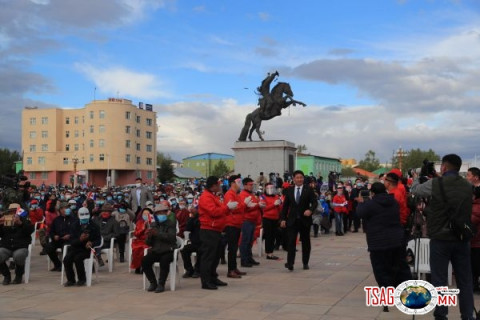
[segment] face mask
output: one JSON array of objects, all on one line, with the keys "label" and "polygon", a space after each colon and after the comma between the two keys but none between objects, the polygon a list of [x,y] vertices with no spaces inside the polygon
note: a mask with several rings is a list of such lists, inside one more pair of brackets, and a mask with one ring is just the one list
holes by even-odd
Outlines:
[{"label": "face mask", "polygon": [[39,196],[35,196],[35,199],[40,200],[42,198]]},{"label": "face mask", "polygon": [[110,196],[109,195],[106,199],[108,200],[106,201],[111,201],[113,198]]},{"label": "face mask", "polygon": [[120,208],[119,211],[120,213],[124,213],[127,211],[123,208]]},{"label": "face mask", "polygon": [[65,198],[65,196],[64,195],[60,195],[60,199],[64,200]]},{"label": "face mask", "polygon": [[187,203],[189,204],[193,203],[193,199],[187,199]]},{"label": "face mask", "polygon": [[184,209],[185,207],[185,205],[179,205],[180,210],[181,209]]},{"label": "face mask", "polygon": [[77,209],[76,208],[76,205],[72,205],[69,207],[73,210]]},{"label": "face mask", "polygon": [[32,204],[31,207],[32,210],[35,210],[38,206],[36,204]]},{"label": "face mask", "polygon": [[80,225],[81,223],[83,225],[88,224],[90,217],[91,216],[87,214],[87,215],[80,216]]},{"label": "face mask", "polygon": [[157,222],[162,223],[166,221],[167,220],[167,216],[165,215],[155,215],[155,218]]},{"label": "face mask", "polygon": [[46,195],[45,194],[43,191],[41,194],[42,197]]},{"label": "face mask", "polygon": [[140,188],[141,187],[141,183],[136,183],[135,186],[136,184],[136,188]]},{"label": "face mask", "polygon": [[121,200],[122,198],[122,196],[120,195],[116,197],[118,198],[116,199]]},{"label": "face mask", "polygon": [[99,205],[103,205],[104,203],[104,201],[97,201],[96,204]]},{"label": "face mask", "polygon": [[72,209],[68,208],[65,210],[65,215],[68,216],[70,216],[72,212]]},{"label": "face mask", "polygon": [[174,206],[178,203],[175,201],[171,201],[171,205]]},{"label": "face mask", "polygon": [[71,199],[71,195],[66,195],[65,198],[66,200],[70,200]]},{"label": "face mask", "polygon": [[274,187],[272,186],[267,186],[265,191],[267,195],[273,195],[275,191]]},{"label": "face mask", "polygon": [[146,221],[148,220],[148,215],[142,215],[143,220]]},{"label": "face mask", "polygon": [[357,187],[360,188],[362,188],[364,186],[363,183],[357,183]]}]

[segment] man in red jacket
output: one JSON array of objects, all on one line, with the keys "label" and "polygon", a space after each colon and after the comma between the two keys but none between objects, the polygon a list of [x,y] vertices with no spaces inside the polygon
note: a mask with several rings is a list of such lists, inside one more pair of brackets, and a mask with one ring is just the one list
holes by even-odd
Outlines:
[{"label": "man in red jacket", "polygon": [[213,290],[217,289],[217,286],[226,286],[226,283],[218,279],[218,275],[216,271],[220,258],[220,250],[221,233],[224,229],[228,211],[235,209],[237,204],[232,202],[225,204],[222,203],[217,195],[221,188],[218,177],[211,176],[206,179],[206,187],[200,197],[198,205],[198,209],[200,225],[200,230],[199,235],[201,243],[201,265],[200,269],[202,289]]},{"label": "man in red jacket", "polygon": [[253,259],[252,250],[252,245],[254,237],[255,228],[261,214],[258,198],[253,193],[253,180],[247,177],[243,179],[243,186],[244,190],[240,192],[239,200],[245,205],[245,210],[241,233],[242,233],[240,246],[241,264],[242,267],[251,267],[254,265],[259,265],[259,263]]},{"label": "man in red jacket", "polygon": [[406,225],[407,221],[410,211],[407,205],[407,199],[405,189],[402,190],[399,186],[401,185],[403,186],[401,182],[399,182],[399,178],[397,174],[390,172],[385,176],[384,184],[388,193],[393,195],[399,206],[400,218],[400,223],[404,226]]},{"label": "man in red jacket", "polygon": [[242,181],[240,177],[236,175],[232,175],[229,179],[229,189],[224,196],[224,203],[236,203],[238,204],[236,208],[229,211],[226,221],[225,231],[228,245],[228,272],[227,277],[232,278],[241,278],[242,275],[246,275],[246,273],[238,270],[236,256],[237,256],[238,244],[239,239],[244,216],[245,204],[240,201],[239,193],[242,185]]},{"label": "man in red jacket", "polygon": [[276,193],[276,187],[271,183],[267,183],[265,187],[265,194],[266,195],[262,196],[264,200],[266,205],[263,211],[263,218],[262,223],[264,231],[266,259],[273,260],[278,260],[279,258],[273,254],[275,240],[278,227],[278,222],[280,213],[282,209],[282,202],[280,198]]}]

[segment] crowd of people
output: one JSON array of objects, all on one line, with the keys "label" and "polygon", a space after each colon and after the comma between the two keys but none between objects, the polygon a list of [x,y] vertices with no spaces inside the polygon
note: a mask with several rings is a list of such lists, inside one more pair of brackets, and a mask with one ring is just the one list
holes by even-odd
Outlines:
[{"label": "crowd of people", "polygon": [[[306,176],[300,169],[281,179],[277,173],[266,177],[262,172],[256,180],[236,174],[220,178],[211,176],[206,179],[187,183],[146,186],[139,177],[133,188],[57,187],[33,187],[23,180],[18,186],[16,202],[6,191],[2,193],[3,214],[0,218],[0,271],[4,277],[3,285],[21,283],[32,232],[36,224],[43,253],[48,255],[52,263],[51,272],[61,271],[63,263],[67,279],[64,286],[83,286],[86,282],[83,260],[94,250],[100,266],[104,265],[100,249],[109,247],[112,238],[118,247],[119,263],[124,263],[127,240],[131,239],[131,268],[138,274],[144,273],[150,284],[147,290],[151,292],[163,292],[179,236],[185,242],[181,253],[185,271],[183,278],[200,278],[202,289],[213,290],[228,284],[219,279],[217,268],[220,263],[227,264],[227,278],[239,279],[246,275],[246,270],[261,263],[253,258],[252,247],[262,228],[267,260],[279,260],[274,251],[281,248],[288,252],[285,269],[294,271],[297,239],[301,241],[303,269],[308,271],[311,247],[310,237],[329,233],[332,228],[338,238],[348,233],[365,232],[374,275],[379,286],[394,286],[413,277],[407,262],[406,242],[416,237],[429,237],[431,249],[431,281],[434,286],[447,286],[447,263],[452,263],[460,293],[459,299],[462,318],[469,319],[473,311],[473,291],[480,292],[480,235],[459,240],[450,226],[452,219],[447,207],[471,226],[480,229],[480,169],[469,168],[466,180],[458,175],[462,160],[457,155],[447,155],[442,159],[441,178],[433,175],[420,179],[415,171],[409,180],[396,168],[372,181],[359,177],[353,180],[341,181],[338,176],[324,184],[321,177]],[[434,315],[439,319],[446,318],[446,307],[437,307]],[[16,276],[12,281],[7,261],[12,256]],[[57,254],[65,245],[71,245],[62,262]],[[154,262],[161,264],[158,280],[153,270]],[[192,263],[192,253],[196,253],[196,262]],[[241,259],[237,263],[237,251]]]}]

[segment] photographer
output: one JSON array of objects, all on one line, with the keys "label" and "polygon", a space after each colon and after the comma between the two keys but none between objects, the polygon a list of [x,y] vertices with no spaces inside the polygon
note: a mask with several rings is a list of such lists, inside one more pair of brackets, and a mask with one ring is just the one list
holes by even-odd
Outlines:
[{"label": "photographer", "polygon": [[[15,264],[15,278],[13,281],[14,284],[19,284],[21,283],[25,268],[25,262],[28,255],[28,247],[31,242],[31,235],[34,230],[34,228],[27,218],[28,212],[20,208],[19,204],[13,203],[8,207],[9,215],[1,215],[0,220],[0,271],[4,277],[3,285],[7,285],[11,283],[11,275],[6,263],[9,258],[13,257]],[[12,217],[13,214],[13,220],[7,219],[7,216]]]},{"label": "photographer", "polygon": [[[470,246],[469,239],[461,240],[458,234],[459,229],[451,227],[461,220],[463,225],[470,223],[472,211],[472,186],[458,174],[462,164],[461,158],[455,154],[449,154],[443,157],[440,169],[442,177],[432,179],[420,184],[417,173],[413,173],[414,181],[410,190],[414,195],[424,197],[432,197],[425,211],[427,215],[427,232],[430,240],[431,283],[436,287],[448,285],[448,265],[451,260],[455,276],[459,291],[459,303],[462,319],[473,319],[473,294],[472,277],[470,267]],[[448,310],[446,306],[437,306],[434,313],[435,318],[447,319]]]}]

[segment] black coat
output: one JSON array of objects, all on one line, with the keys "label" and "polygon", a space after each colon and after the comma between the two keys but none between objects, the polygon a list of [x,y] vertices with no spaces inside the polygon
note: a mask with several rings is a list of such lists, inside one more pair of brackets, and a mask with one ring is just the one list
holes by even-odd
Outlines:
[{"label": "black coat", "polygon": [[156,222],[152,223],[151,228],[147,232],[147,237],[145,241],[147,245],[151,246],[151,251],[158,254],[162,254],[166,252],[173,251],[176,247],[176,224],[170,220],[167,219],[165,222],[160,223]]},{"label": "black coat", "polygon": [[313,213],[317,207],[318,203],[314,190],[307,185],[304,185],[301,193],[300,200],[298,204],[296,203],[295,198],[296,186],[289,187],[286,192],[286,193],[280,219],[287,222],[287,226],[293,226],[297,218],[300,219],[304,226],[311,226],[312,222],[312,216],[304,216],[304,212],[309,209]]},{"label": "black coat", "polygon": [[62,216],[60,215],[53,220],[51,228],[49,232],[50,237],[54,242],[54,236],[58,235],[61,238],[66,235],[70,235],[70,240],[65,243],[70,243],[73,238],[78,238],[80,234],[80,227],[78,219],[72,215],[68,216]]},{"label": "black coat", "polygon": [[[88,224],[82,225],[79,224],[79,220],[77,220],[78,228],[79,232],[71,239],[71,247],[77,250],[82,249],[89,250],[85,247],[88,241],[92,242],[92,247],[96,247],[100,245],[101,241],[101,236],[100,229],[97,224],[90,220]],[[82,233],[86,233],[90,236],[85,240],[80,242],[80,236]]]},{"label": "black coat", "polygon": [[8,226],[0,225],[0,247],[5,248],[10,250],[14,250],[22,248],[27,248],[31,241],[31,235],[34,231],[34,227],[28,219],[22,218],[22,225],[18,226]]},{"label": "black coat", "polygon": [[374,195],[372,199],[358,204],[357,210],[357,214],[365,221],[368,226],[366,229],[366,234],[369,251],[379,250],[383,250],[400,247],[403,243],[404,235],[404,230],[400,222],[400,214],[398,204],[392,194],[383,193],[383,194]]}]

